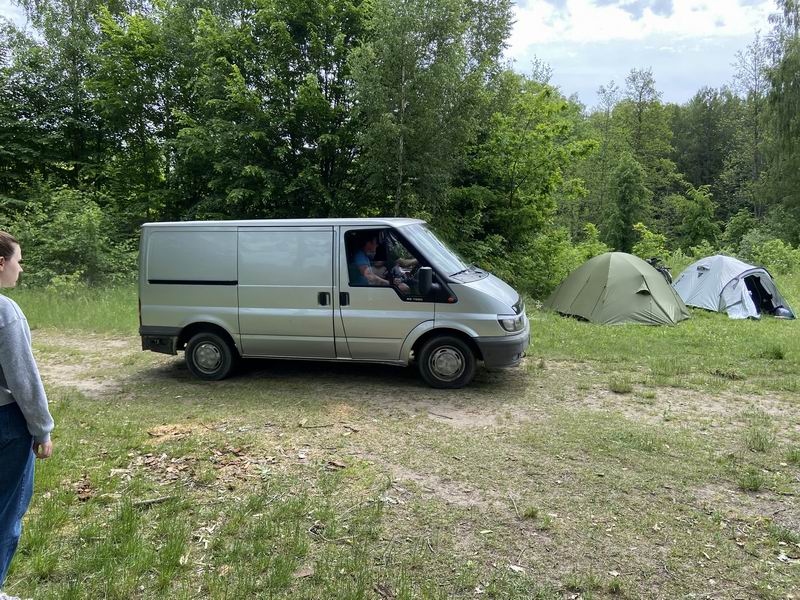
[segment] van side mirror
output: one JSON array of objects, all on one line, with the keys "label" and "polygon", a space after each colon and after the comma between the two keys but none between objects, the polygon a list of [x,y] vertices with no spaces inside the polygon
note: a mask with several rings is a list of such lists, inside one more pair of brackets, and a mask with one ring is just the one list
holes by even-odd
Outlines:
[{"label": "van side mirror", "polygon": [[419,291],[422,296],[427,296],[433,288],[433,272],[431,267],[421,267],[417,272]]}]

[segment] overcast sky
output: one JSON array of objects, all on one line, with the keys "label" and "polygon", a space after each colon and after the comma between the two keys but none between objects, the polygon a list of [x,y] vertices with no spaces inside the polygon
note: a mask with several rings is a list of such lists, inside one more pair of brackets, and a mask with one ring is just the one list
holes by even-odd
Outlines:
[{"label": "overcast sky", "polygon": [[651,68],[664,101],[681,103],[687,101],[703,86],[719,87],[731,81],[736,52],[751,43],[757,29],[764,33],[769,30],[768,15],[776,10],[773,0],[519,0],[515,10],[516,20],[508,51],[518,71],[529,72],[532,58],[536,57],[552,66],[552,82],[568,95],[577,93],[581,101],[589,107],[597,105],[597,88],[613,79],[621,88],[631,68]]},{"label": "overcast sky", "polygon": [[[731,81],[736,51],[744,49],[753,39],[756,30],[769,31],[768,15],[776,10],[773,0],[519,0],[515,10],[516,20],[507,53],[518,71],[529,72],[532,59],[536,57],[552,66],[552,82],[567,95],[577,93],[580,100],[590,108],[597,104],[596,89],[613,79],[621,88],[631,68],[651,68],[664,101],[684,103],[703,86],[719,87]],[[21,24],[25,22],[22,12],[8,0],[0,0],[0,14]]]}]

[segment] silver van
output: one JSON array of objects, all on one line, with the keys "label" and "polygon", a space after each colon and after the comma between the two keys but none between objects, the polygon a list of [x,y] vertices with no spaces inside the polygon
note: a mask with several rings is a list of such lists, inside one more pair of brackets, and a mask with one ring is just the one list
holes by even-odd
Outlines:
[{"label": "silver van", "polygon": [[183,349],[189,370],[200,379],[218,380],[228,376],[239,357],[365,362],[407,366],[415,362],[426,382],[436,388],[460,388],[473,380],[478,360],[491,369],[518,365],[529,344],[529,324],[521,296],[506,283],[485,271],[469,265],[439,240],[423,220],[391,218],[368,218],[146,223],[142,228],[140,248],[139,311],[142,349],[174,354]]}]

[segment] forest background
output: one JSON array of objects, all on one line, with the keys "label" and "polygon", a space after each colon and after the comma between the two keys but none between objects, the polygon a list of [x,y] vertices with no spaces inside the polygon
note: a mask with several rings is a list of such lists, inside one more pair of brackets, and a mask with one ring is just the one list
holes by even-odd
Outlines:
[{"label": "forest background", "polygon": [[24,284],[69,291],[89,285],[116,283],[134,278],[139,225],[145,221],[199,219],[403,216],[424,218],[468,260],[488,269],[534,297],[543,297],[571,270],[590,257],[612,248],[677,264],[720,251],[765,265],[777,275],[800,268],[800,2],[777,0],[769,31],[733,57],[737,74],[727,87],[701,89],[685,104],[664,103],[650,68],[633,68],[624,83],[600,86],[600,106],[588,109],[550,84],[550,67],[536,61],[529,75],[518,74],[502,56],[513,24],[510,0],[19,0],[32,26],[24,31],[5,21],[0,37],[0,228],[14,232],[23,244],[28,272]]}]

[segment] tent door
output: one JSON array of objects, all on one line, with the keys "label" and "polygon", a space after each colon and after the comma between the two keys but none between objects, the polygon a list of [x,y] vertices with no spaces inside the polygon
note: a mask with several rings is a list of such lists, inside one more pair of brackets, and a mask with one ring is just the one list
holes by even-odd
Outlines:
[{"label": "tent door", "polygon": [[760,276],[754,274],[744,278],[744,281],[748,291],[749,291],[754,304],[759,313],[773,313],[776,307],[773,296],[763,284]]}]

